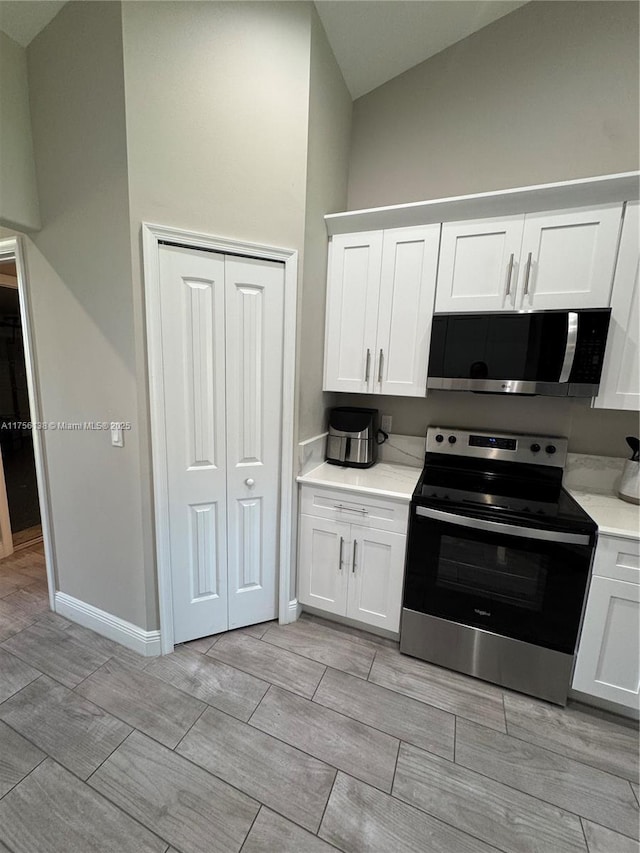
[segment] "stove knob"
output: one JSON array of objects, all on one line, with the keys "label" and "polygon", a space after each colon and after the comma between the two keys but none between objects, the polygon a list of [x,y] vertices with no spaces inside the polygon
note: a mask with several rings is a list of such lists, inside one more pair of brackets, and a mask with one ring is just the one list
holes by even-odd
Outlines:
[{"label": "stove knob", "polygon": [[541,448],[539,444],[537,443],[532,443],[530,447],[530,449],[533,453],[537,453],[539,452]]},{"label": "stove knob", "polygon": [[450,435],[448,438],[448,442],[453,445],[454,444],[455,444],[457,440],[455,436],[454,435]]},{"label": "stove knob", "polygon": [[444,436],[441,434],[437,434],[435,437],[436,442],[440,443],[444,440]]},{"label": "stove knob", "polygon": [[545,448],[546,453],[552,455],[556,452],[556,448],[554,445],[548,444]]}]

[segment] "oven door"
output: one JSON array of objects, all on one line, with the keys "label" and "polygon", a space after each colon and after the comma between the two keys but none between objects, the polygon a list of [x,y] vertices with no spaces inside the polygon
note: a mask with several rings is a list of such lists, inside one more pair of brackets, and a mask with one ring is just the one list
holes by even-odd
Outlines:
[{"label": "oven door", "polygon": [[589,573],[593,546],[593,536],[516,525],[420,506],[413,506],[405,574],[404,607],[413,610],[569,654],[574,654]]}]

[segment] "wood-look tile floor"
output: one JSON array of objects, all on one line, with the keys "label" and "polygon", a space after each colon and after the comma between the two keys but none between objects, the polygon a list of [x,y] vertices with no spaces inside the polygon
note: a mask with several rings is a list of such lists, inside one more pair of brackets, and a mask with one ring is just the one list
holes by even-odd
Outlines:
[{"label": "wood-look tile floor", "polygon": [[268,623],[184,644],[170,656],[146,660],[110,641],[49,612],[41,545],[0,561],[0,851],[14,853],[314,853],[570,853],[638,853],[638,730],[632,723],[573,704],[564,710],[398,654],[397,644],[306,615],[291,627]]}]

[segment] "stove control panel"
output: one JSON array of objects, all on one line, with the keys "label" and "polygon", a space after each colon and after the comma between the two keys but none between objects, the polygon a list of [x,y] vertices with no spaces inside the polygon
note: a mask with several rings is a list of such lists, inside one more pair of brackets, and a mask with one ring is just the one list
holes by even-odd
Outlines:
[{"label": "stove control panel", "polygon": [[568,439],[563,437],[522,434],[511,434],[430,426],[427,431],[426,442],[426,452],[478,458],[494,459],[563,468],[566,461]]}]

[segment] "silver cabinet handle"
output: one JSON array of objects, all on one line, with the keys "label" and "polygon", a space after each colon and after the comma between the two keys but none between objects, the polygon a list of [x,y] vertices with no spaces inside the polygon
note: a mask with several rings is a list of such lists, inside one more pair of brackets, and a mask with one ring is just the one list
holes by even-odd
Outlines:
[{"label": "silver cabinet handle", "polygon": [[339,552],[339,571],[342,571],[343,557],[343,551],[344,539],[341,535],[340,539]]},{"label": "silver cabinet handle", "polygon": [[510,259],[508,267],[508,273],[506,291],[505,295],[508,296],[511,292],[511,285],[514,263],[514,256],[513,252],[510,256]]},{"label": "silver cabinet handle", "polygon": [[371,354],[369,348],[367,348],[366,355],[365,381],[366,384],[369,381],[370,369]]},{"label": "silver cabinet handle", "polygon": [[255,480],[252,478],[247,478],[245,481],[246,486],[247,486],[250,488],[254,486],[255,484]]},{"label": "silver cabinet handle", "polygon": [[355,573],[356,567],[356,562],[357,544],[357,540],[354,539],[353,546],[353,552],[352,569],[352,573]]},{"label": "silver cabinet handle", "polygon": [[356,508],[347,507],[341,504],[337,504],[339,505],[334,505],[334,509],[341,511],[353,512],[366,515],[370,512],[367,509],[363,508],[360,509]]},{"label": "silver cabinet handle", "polygon": [[383,350],[381,347],[380,352],[379,360],[378,379],[378,383],[382,384],[383,364]]},{"label": "silver cabinet handle", "polygon": [[525,274],[524,295],[528,295],[529,291],[529,286],[531,269],[532,265],[532,255],[531,251],[528,255]]},{"label": "silver cabinet handle", "polygon": [[566,544],[587,545],[590,541],[590,536],[581,534],[560,532],[490,521],[467,516],[462,516],[445,511],[418,506],[415,511],[416,515],[457,526],[484,531],[495,534],[503,534],[521,538],[556,542]]}]

